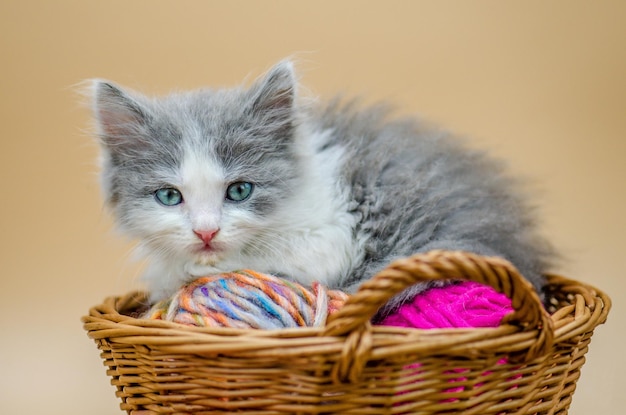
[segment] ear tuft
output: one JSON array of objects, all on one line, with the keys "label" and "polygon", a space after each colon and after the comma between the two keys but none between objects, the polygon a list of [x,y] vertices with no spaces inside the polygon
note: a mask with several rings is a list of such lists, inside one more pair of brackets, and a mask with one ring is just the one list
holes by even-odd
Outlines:
[{"label": "ear tuft", "polygon": [[279,114],[291,113],[295,98],[296,80],[295,72],[293,63],[289,60],[285,60],[280,62],[270,69],[266,75],[253,87],[254,95],[253,111],[260,112],[267,112]]},{"label": "ear tuft", "polygon": [[148,117],[146,109],[136,98],[111,82],[103,80],[93,80],[91,86],[92,106],[96,121],[98,134],[103,144],[111,150],[134,146],[140,144]]}]

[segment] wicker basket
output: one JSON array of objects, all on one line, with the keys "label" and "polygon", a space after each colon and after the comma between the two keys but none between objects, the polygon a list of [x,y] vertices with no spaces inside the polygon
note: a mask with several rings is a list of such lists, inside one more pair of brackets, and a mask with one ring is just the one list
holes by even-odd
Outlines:
[{"label": "wicker basket", "polygon": [[[132,318],[132,313],[145,304],[145,296],[139,293],[109,298],[83,318],[84,328],[96,342],[121,402],[121,408],[131,414],[224,414],[228,413],[273,414],[567,414],[594,328],[605,321],[611,301],[604,293],[587,285],[554,275],[548,276],[548,313],[528,282],[506,261],[459,252],[437,251],[396,261],[363,286],[339,311],[330,317],[325,327],[272,330],[211,329],[185,326],[170,322]],[[414,282],[442,278],[468,279],[490,285],[510,297],[515,310],[498,328],[446,329],[426,330],[372,326],[368,320],[388,298]]]}]

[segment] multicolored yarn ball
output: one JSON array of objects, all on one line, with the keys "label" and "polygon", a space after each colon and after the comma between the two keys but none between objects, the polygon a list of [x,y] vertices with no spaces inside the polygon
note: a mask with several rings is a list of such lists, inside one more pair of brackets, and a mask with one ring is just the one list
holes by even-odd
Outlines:
[{"label": "multicolored yarn ball", "polygon": [[298,327],[319,327],[325,324],[327,316],[340,308],[349,296],[343,292],[329,289],[318,283],[313,283],[310,288],[270,275],[260,273],[250,270],[233,272],[202,277],[181,288],[174,296],[155,305],[145,314],[144,318],[158,319],[202,327],[219,327],[267,329]]},{"label": "multicolored yarn ball", "polygon": [[385,317],[379,324],[390,326],[419,328],[423,329],[444,328],[489,327],[498,327],[504,316],[513,311],[511,300],[491,287],[472,281],[463,281],[455,284],[432,288],[419,294],[411,301],[403,305],[395,312]]}]

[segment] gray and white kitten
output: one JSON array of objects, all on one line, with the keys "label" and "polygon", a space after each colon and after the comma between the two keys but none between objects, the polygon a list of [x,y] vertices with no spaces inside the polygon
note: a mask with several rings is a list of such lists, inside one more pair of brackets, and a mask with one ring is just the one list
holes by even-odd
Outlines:
[{"label": "gray and white kitten", "polygon": [[[337,99],[323,105],[297,99],[297,84],[292,63],[283,60],[249,88],[201,90],[152,99],[101,80],[93,81],[93,104],[103,156],[102,179],[104,194],[121,230],[139,241],[150,260],[145,279],[154,301],[165,297],[196,276],[247,268],[291,278],[306,285],[316,280],[333,287],[352,291],[396,258],[435,249],[464,250],[481,254],[501,256],[509,260],[540,290],[549,252],[546,243],[538,237],[528,204],[514,191],[515,184],[503,174],[500,165],[479,152],[467,150],[441,130],[434,130],[414,120],[391,120],[387,110],[379,106],[366,108]],[[393,300],[385,310],[390,310],[424,287],[416,287]]]}]

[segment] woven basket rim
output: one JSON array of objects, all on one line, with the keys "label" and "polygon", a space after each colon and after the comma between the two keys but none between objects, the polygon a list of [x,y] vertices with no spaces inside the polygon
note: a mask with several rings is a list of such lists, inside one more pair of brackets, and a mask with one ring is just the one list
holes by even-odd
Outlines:
[{"label": "woven basket rim", "polygon": [[[85,328],[89,333],[107,329],[118,329],[124,326],[142,336],[148,335],[155,330],[169,330],[168,335],[175,335],[181,332],[197,335],[241,336],[281,338],[297,337],[313,335],[322,335],[324,327],[305,327],[261,330],[224,327],[204,327],[192,326],[164,320],[157,320],[137,317],[124,313],[124,309],[130,305],[145,306],[148,295],[145,291],[135,290],[122,295],[109,296],[101,303],[91,308],[88,315],[81,318]],[[594,313],[595,319],[591,315],[581,318],[592,320],[593,327],[604,323],[611,306],[611,300],[607,294],[591,285],[556,274],[546,274],[550,285],[557,285],[577,286],[583,294],[588,294],[584,305],[594,312],[597,308],[601,313]],[[408,335],[418,333],[441,333],[454,335],[469,332],[493,332],[512,324],[504,324],[498,327],[446,328],[435,328],[427,329],[387,326],[373,326],[373,330],[382,334],[389,333]],[[567,333],[557,329],[559,340],[565,340]],[[89,335],[94,339],[102,337]],[[552,314],[553,320],[559,317]]]},{"label": "woven basket rim", "polygon": [[[329,332],[328,327],[269,330],[194,327],[166,321],[143,319],[123,314],[145,303],[147,294],[137,291],[121,296],[108,297],[103,303],[92,308],[82,320],[89,337],[97,341],[102,340],[123,345],[157,350],[161,353],[189,353],[197,355],[227,354],[235,356],[260,358],[281,355],[285,357],[328,355],[345,352],[349,354],[348,360],[364,360],[363,365],[372,360],[395,358],[399,355],[427,357],[444,355],[478,357],[484,353],[517,356],[520,362],[530,361],[536,358],[545,358],[550,348],[534,354],[529,352],[540,343],[543,335],[548,331],[549,345],[565,342],[578,335],[592,331],[596,326],[605,322],[611,305],[610,298],[602,291],[587,284],[551,273],[548,277],[548,291],[558,292],[570,298],[570,304],[555,310],[551,315],[545,313],[549,322],[542,327],[529,327],[509,321],[495,328],[443,329],[424,329],[375,326],[360,323],[343,332]],[[459,253],[438,252],[425,258],[470,260],[502,267],[503,260]],[[421,254],[408,258],[409,263],[417,257],[421,261],[425,256]],[[508,272],[517,273],[509,264],[503,263]],[[398,266],[392,264],[389,269],[397,271]],[[354,350],[346,352],[349,342]],[[499,286],[499,291],[505,291],[510,288]]]}]

